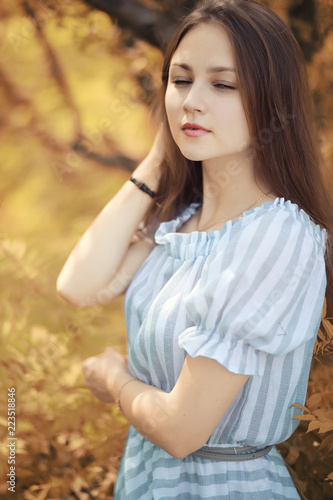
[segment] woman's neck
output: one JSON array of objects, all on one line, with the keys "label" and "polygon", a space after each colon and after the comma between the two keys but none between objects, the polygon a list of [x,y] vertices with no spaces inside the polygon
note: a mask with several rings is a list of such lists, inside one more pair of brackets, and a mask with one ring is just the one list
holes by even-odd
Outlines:
[{"label": "woman's neck", "polygon": [[[273,192],[266,196],[256,204],[255,201],[271,191],[270,187],[255,179],[253,165],[247,158],[229,157],[225,159],[209,160],[202,163],[203,179],[203,202],[197,222],[198,227],[204,228],[215,222],[218,219],[231,219],[238,214],[248,209],[249,206],[260,206],[263,202],[275,200],[276,196]],[[221,227],[224,223],[217,223],[216,226]]]}]

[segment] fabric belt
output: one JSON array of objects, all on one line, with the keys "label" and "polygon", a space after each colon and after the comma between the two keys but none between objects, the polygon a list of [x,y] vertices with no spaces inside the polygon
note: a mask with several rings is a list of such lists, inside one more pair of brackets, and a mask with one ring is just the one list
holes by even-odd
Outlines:
[{"label": "fabric belt", "polygon": [[205,446],[190,454],[191,455],[206,459],[222,461],[239,461],[250,460],[261,457],[267,454],[273,448],[273,444],[260,449],[254,448],[251,446],[242,447],[226,448],[217,447]]}]

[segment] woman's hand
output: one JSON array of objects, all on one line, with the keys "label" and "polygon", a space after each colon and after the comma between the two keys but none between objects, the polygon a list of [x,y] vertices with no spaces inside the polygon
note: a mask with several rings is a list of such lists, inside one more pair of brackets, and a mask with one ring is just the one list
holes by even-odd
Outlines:
[{"label": "woman's hand", "polygon": [[155,137],[153,144],[148,155],[148,156],[152,157],[156,160],[161,162],[164,158],[165,152],[165,147],[163,138],[164,134],[162,125],[161,125],[158,130]]},{"label": "woman's hand", "polygon": [[148,186],[154,191],[157,191],[161,175],[161,164],[163,160],[165,155],[165,151],[162,127],[161,125],[155,137],[153,144],[149,152],[145,158],[135,170],[133,173],[133,177],[143,182],[147,182]]},{"label": "woman's hand", "polygon": [[123,356],[119,351],[109,346],[102,354],[88,358],[82,365],[82,369],[85,379],[85,384],[92,393],[92,394],[105,403],[111,403],[115,401],[116,395],[116,380],[123,374],[128,373],[127,356]]}]

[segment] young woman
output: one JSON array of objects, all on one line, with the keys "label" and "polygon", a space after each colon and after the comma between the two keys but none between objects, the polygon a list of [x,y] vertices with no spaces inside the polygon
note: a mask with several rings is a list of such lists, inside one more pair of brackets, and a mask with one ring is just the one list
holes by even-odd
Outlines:
[{"label": "young woman", "polygon": [[101,401],[118,403],[131,424],[115,487],[115,500],[186,499],[250,499],[263,500],[300,498],[274,444],[287,440],[298,424],[293,418],[300,410],[292,404],[304,403],[311,359],[326,292],[330,308],[331,257],[329,246],[333,207],[322,178],[322,162],[312,126],[310,97],[300,50],[289,29],[278,16],[254,0],[209,0],[202,3],[184,19],[166,51],[160,102],[161,129],[149,154],[89,228],[70,255],[58,279],[58,291],[68,302],[84,307],[107,302],[125,292],[125,314],[128,333],[128,359],[112,348],[84,362],[83,369],[87,386]]}]

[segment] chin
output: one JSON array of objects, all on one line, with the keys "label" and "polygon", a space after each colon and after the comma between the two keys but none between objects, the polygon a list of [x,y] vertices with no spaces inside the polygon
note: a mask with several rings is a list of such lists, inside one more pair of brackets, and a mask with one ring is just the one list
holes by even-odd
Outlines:
[{"label": "chin", "polygon": [[196,161],[202,161],[206,158],[202,158],[204,157],[198,153],[186,151],[179,148],[182,154],[187,160]]},{"label": "chin", "polygon": [[202,157],[200,157],[192,155],[183,155],[186,159],[194,162],[199,162],[203,161]]}]

